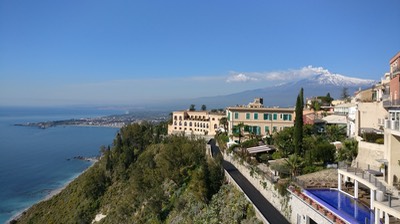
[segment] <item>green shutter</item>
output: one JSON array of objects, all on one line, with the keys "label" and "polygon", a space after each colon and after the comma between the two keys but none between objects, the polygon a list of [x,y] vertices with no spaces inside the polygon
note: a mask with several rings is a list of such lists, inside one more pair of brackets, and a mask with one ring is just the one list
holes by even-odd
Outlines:
[{"label": "green shutter", "polygon": [[246,113],[246,119],[249,120],[250,118],[250,113]]},{"label": "green shutter", "polygon": [[273,120],[277,120],[277,116],[278,117],[276,113],[274,113],[273,116]]},{"label": "green shutter", "polygon": [[238,119],[239,115],[239,113],[237,112],[235,112],[235,117],[234,115],[235,119]]},{"label": "green shutter", "polygon": [[258,113],[254,113],[254,120],[258,120]]}]

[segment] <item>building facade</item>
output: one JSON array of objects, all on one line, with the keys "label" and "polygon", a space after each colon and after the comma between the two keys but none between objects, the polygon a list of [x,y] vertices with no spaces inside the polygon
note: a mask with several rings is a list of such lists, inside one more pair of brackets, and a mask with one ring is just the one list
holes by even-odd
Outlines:
[{"label": "building facade", "polygon": [[228,122],[228,134],[231,135],[236,131],[238,131],[236,127],[242,122],[245,126],[244,133],[251,133],[257,135],[265,136],[282,130],[287,127],[291,127],[294,125],[295,113],[295,108],[263,107],[263,98],[256,98],[253,102],[244,106],[226,107],[226,114]]},{"label": "building facade", "polygon": [[388,113],[387,117],[384,122],[385,132],[384,131],[385,150],[384,154],[385,170],[385,179],[389,185],[400,187],[400,91],[400,51],[390,61],[390,94],[386,101],[384,101],[384,106]]},{"label": "building facade", "polygon": [[182,133],[188,135],[194,134],[195,135],[215,135],[217,131],[220,127],[220,119],[226,115],[222,113],[212,113],[208,111],[176,111],[172,113],[172,124],[168,125],[168,134],[178,134]]}]

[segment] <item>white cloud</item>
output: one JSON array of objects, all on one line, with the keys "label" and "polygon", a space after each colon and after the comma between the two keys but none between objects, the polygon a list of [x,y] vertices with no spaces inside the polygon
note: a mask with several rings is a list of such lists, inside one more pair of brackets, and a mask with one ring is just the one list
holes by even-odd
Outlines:
[{"label": "white cloud", "polygon": [[245,74],[241,73],[238,74],[232,75],[225,81],[229,83],[232,82],[241,82],[256,81],[259,79],[253,76],[249,76]]},{"label": "white cloud", "polygon": [[314,67],[310,65],[299,69],[290,69],[281,71],[263,72],[248,72],[245,74],[243,73],[231,72],[231,74],[226,80],[227,83],[236,82],[262,81],[291,81],[298,80],[306,78],[313,76],[317,74],[330,74],[330,72],[322,67]]}]

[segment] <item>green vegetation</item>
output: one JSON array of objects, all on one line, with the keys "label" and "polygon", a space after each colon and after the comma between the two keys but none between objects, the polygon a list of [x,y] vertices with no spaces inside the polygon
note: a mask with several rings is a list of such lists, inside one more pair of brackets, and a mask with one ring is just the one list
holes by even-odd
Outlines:
[{"label": "green vegetation", "polygon": [[296,103],[295,114],[296,115],[294,128],[293,141],[295,152],[298,156],[303,154],[303,109],[304,105],[303,88],[301,88],[300,92],[298,95]]},{"label": "green vegetation", "polygon": [[348,92],[348,87],[343,87],[341,94],[341,99],[345,101],[346,102],[350,102],[350,96]]},{"label": "green vegetation", "polygon": [[253,209],[241,193],[231,187],[223,184],[224,173],[221,165],[222,156],[213,159],[205,155],[205,141],[201,139],[188,138],[183,136],[166,136],[166,123],[154,124],[144,122],[140,124],[128,125],[120,130],[115,139],[112,147],[102,147],[102,158],[89,169],[68,185],[62,192],[50,199],[37,204],[23,214],[17,223],[91,223],[97,214],[101,213],[107,216],[99,223],[233,223],[244,221],[251,223],[259,222],[255,219]]},{"label": "green vegetation", "polygon": [[375,143],[380,144],[384,144],[384,136],[383,134],[379,134],[374,132],[366,132],[362,134],[363,140],[367,142]]},{"label": "green vegetation", "polygon": [[343,147],[338,151],[337,158],[338,161],[344,161],[348,163],[350,163],[357,157],[358,153],[358,143],[357,141],[352,139],[347,139],[349,140],[345,140],[344,143]]}]

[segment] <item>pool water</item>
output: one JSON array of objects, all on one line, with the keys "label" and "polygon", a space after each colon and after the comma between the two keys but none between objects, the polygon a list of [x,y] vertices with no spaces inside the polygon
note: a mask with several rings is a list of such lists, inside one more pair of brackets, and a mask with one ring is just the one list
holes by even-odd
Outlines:
[{"label": "pool water", "polygon": [[[351,223],[370,223],[370,224],[374,223],[374,213],[370,209],[353,198],[337,190],[329,189],[314,189],[312,190],[306,190],[307,195],[331,210],[338,215],[347,221]],[[368,222],[364,221],[368,220]]]}]

